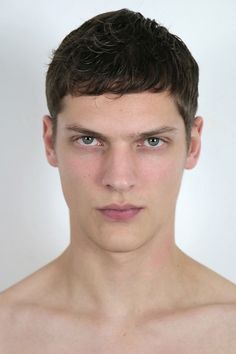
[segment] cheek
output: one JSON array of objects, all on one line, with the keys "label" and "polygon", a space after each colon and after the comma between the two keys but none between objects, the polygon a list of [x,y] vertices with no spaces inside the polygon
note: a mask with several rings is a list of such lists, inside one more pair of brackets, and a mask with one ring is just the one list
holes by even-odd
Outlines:
[{"label": "cheek", "polygon": [[94,169],[92,164],[84,163],[86,162],[78,159],[74,159],[71,155],[71,157],[67,155],[65,159],[61,158],[58,165],[60,176],[63,193],[68,206],[69,205],[77,205],[78,202],[83,201],[83,204],[88,198],[88,196],[91,191],[90,185],[89,181],[91,180]]},{"label": "cheek", "polygon": [[145,180],[150,182],[154,185],[155,184],[168,185],[176,182],[180,179],[181,179],[183,171],[183,162],[180,160],[175,159],[171,158],[163,158],[156,161],[152,161],[152,163],[145,164],[142,169],[143,171],[143,175]]},{"label": "cheek", "polygon": [[93,166],[95,165],[86,159],[76,157],[73,153],[69,153],[64,156],[65,155],[61,155],[60,158],[58,166],[60,171],[61,171],[61,176],[68,181],[78,184],[84,180],[85,180],[91,176],[94,169]]},{"label": "cheek", "polygon": [[176,202],[180,188],[183,172],[183,162],[181,159],[171,158],[166,157],[150,165],[146,167],[143,184],[147,187],[147,192],[152,205],[155,206],[155,210],[160,210],[160,204],[161,202],[163,212],[171,208],[171,211],[175,206]]}]

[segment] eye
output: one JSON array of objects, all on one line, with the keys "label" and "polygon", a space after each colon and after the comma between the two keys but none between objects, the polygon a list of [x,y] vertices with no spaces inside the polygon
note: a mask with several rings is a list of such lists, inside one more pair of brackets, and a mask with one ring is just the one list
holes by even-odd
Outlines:
[{"label": "eye", "polygon": [[[92,136],[87,136],[83,135],[85,136],[79,136],[81,137],[76,136],[71,139],[74,142],[80,142],[79,144],[83,146],[96,146],[96,142],[95,144],[91,144],[98,139]],[[153,148],[157,148],[164,144],[165,141],[157,137],[150,137],[146,139],[143,141],[148,141],[148,145],[145,145],[145,146]]]},{"label": "eye", "polygon": [[79,142],[77,141],[81,141],[85,144],[81,144],[84,146],[86,145],[89,146],[94,146],[97,144],[93,145],[91,143],[97,138],[90,136],[79,136],[81,137],[76,136],[78,137],[74,137],[73,136],[72,141]]},{"label": "eye", "polygon": [[160,147],[163,143],[164,145],[164,141],[161,139],[157,137],[150,137],[144,140],[149,142],[148,148],[149,147]]}]

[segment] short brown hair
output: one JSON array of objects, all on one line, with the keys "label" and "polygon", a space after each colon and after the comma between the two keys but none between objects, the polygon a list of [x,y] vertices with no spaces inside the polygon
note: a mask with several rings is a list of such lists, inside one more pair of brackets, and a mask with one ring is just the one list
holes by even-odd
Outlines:
[{"label": "short brown hair", "polygon": [[58,48],[53,52],[53,56],[47,72],[46,81],[46,93],[48,109],[53,120],[54,139],[56,137],[57,115],[62,109],[62,98],[69,94],[73,96],[86,95],[100,95],[107,92],[121,95],[146,91],[157,92],[168,90],[175,100],[178,109],[185,122],[187,142],[189,141],[193,121],[197,110],[198,90],[198,80],[199,72],[197,63],[186,46],[180,38],[172,34],[164,27],[153,20],[145,18],[142,14],[125,9],[100,14],[90,19],[66,36]]}]

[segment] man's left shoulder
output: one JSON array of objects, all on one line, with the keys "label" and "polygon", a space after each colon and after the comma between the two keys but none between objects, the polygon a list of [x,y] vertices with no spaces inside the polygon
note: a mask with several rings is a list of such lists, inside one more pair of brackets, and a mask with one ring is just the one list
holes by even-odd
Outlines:
[{"label": "man's left shoulder", "polygon": [[195,295],[193,296],[197,302],[204,304],[217,304],[221,305],[220,308],[225,309],[226,312],[228,307],[229,308],[235,309],[236,303],[236,285],[230,280],[226,278],[222,275],[202,264],[194,260],[195,261],[190,263],[191,274],[193,279],[195,280],[192,286],[195,291]]},{"label": "man's left shoulder", "polygon": [[236,334],[236,303],[223,303],[221,304],[216,304],[212,306],[212,312],[214,312],[217,317],[222,324],[228,324],[226,325],[234,324],[234,329]]},{"label": "man's left shoulder", "polygon": [[209,278],[209,286],[210,290],[208,299],[209,301],[206,305],[206,315],[209,315],[209,318],[212,323],[213,332],[218,333],[219,337],[225,338],[234,348],[236,354],[236,285],[229,280],[225,278],[220,275],[213,272],[212,277]]},{"label": "man's left shoulder", "polygon": [[236,354],[236,303],[226,303],[222,304],[216,305],[216,315],[217,321],[214,321],[216,325],[218,322],[218,326],[213,325],[212,330],[212,335],[215,340],[219,342],[219,347],[221,346],[225,348],[225,353],[230,354]]},{"label": "man's left shoulder", "polygon": [[[230,280],[206,266],[195,261],[191,263],[191,270],[195,271],[191,273],[196,282],[193,285],[193,289],[195,290],[193,298],[193,309],[195,302],[197,304],[196,309],[201,308],[206,318],[214,318],[218,320],[224,325],[229,325],[236,322],[236,285]],[[236,324],[234,329],[236,332]]]}]

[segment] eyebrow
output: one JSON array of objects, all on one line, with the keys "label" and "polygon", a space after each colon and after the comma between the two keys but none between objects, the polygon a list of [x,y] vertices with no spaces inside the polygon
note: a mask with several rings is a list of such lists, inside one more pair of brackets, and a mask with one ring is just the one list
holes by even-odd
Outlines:
[{"label": "eyebrow", "polygon": [[[165,133],[176,133],[178,129],[174,127],[167,126],[163,126],[152,130],[139,133],[133,133],[128,135],[127,137],[130,138],[138,138],[143,139],[151,136],[164,134]],[[99,138],[105,141],[109,139],[103,134],[102,133],[91,130],[84,127],[79,124],[69,124],[65,126],[65,129],[69,131],[73,131],[95,137],[95,138]]]}]

